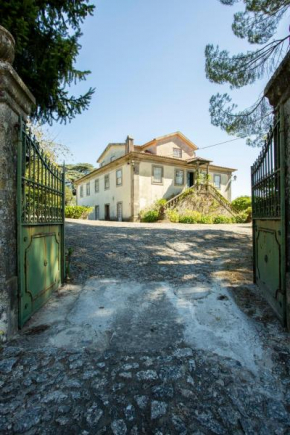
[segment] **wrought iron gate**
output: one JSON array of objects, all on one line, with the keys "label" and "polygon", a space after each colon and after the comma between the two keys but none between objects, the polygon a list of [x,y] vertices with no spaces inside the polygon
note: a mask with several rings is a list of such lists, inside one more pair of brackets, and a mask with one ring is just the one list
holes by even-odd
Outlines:
[{"label": "wrought iron gate", "polygon": [[54,165],[40,148],[35,138],[26,131],[24,122],[20,121],[20,133],[18,149],[17,199],[18,209],[18,260],[19,292],[19,328],[46,302],[53,291],[59,287],[64,280],[64,171]]},{"label": "wrought iron gate", "polygon": [[263,148],[251,171],[252,181],[253,230],[253,237],[254,281],[263,291],[268,301],[284,325],[285,324],[286,306],[286,238],[285,233],[286,229],[285,222],[285,158],[284,135],[284,122],[283,115],[277,114],[275,120],[274,125],[270,132]]}]

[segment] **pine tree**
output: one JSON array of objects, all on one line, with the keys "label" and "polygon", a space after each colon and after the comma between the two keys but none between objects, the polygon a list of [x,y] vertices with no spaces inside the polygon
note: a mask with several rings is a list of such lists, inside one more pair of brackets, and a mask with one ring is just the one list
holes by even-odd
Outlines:
[{"label": "pine tree", "polygon": [[[275,39],[275,34],[280,21],[285,14],[289,10],[290,0],[219,0],[225,5],[232,5],[239,2],[245,3],[245,11],[235,13],[232,28],[233,32],[237,37],[246,39],[251,44],[258,44],[262,46],[255,50],[231,56],[228,51],[215,47],[211,44],[206,46],[205,52],[206,62],[206,76],[212,82],[219,84],[229,84],[232,89],[237,89],[251,84],[260,79],[273,73],[284,55],[289,48],[289,34],[285,35],[283,38]],[[250,108],[236,113],[237,105],[233,103],[231,97],[227,94],[218,93],[210,98],[210,114],[212,124],[220,127],[228,133],[247,138],[247,144],[257,146],[261,145],[272,121],[272,110],[267,101],[264,97],[259,98]]]},{"label": "pine tree", "polygon": [[6,0],[0,2],[0,24],[11,32],[16,41],[15,60],[13,66],[35,97],[37,103],[33,113],[33,118],[42,122],[52,123],[53,119],[62,122],[69,121],[84,110],[88,108],[94,89],[90,88],[85,94],[77,97],[70,95],[68,90],[69,86],[85,79],[91,71],[81,71],[75,68],[75,62],[80,49],[81,25],[86,17],[93,14],[94,7],[89,0]]}]

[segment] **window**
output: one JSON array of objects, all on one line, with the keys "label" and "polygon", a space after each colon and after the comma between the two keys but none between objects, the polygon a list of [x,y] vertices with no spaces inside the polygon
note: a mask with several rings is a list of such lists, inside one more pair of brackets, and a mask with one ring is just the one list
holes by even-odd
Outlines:
[{"label": "window", "polygon": [[90,183],[87,183],[86,186],[86,195],[89,196],[90,194]]},{"label": "window", "polygon": [[161,184],[163,181],[163,167],[159,166],[153,166],[152,171],[152,182],[155,184]]},{"label": "window", "polygon": [[83,186],[80,186],[80,197],[83,197]]},{"label": "window", "polygon": [[107,175],[105,175],[104,180],[104,186],[105,190],[107,190],[111,187],[110,186],[109,174]]},{"label": "window", "polygon": [[116,185],[118,186],[122,185],[122,169],[118,169],[116,172]]},{"label": "window", "polygon": [[99,179],[96,179],[95,182],[95,193],[99,192]]},{"label": "window", "polygon": [[184,183],[184,171],[182,170],[177,170],[179,169],[175,170],[175,184],[178,185],[183,185]]},{"label": "window", "polygon": [[102,161],[100,165],[102,168],[105,164],[104,160],[103,163]]},{"label": "window", "polygon": [[214,177],[214,186],[218,189],[222,188],[221,187],[221,175],[215,174]]},{"label": "window", "polygon": [[114,159],[115,161],[115,156],[113,156],[115,155],[111,156],[110,161],[111,163]]},{"label": "window", "polygon": [[173,156],[177,158],[182,158],[182,150],[179,148],[173,148]]}]

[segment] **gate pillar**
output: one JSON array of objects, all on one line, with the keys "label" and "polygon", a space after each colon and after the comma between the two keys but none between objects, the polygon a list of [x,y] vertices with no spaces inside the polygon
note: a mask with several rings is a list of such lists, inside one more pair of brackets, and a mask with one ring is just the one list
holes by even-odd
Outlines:
[{"label": "gate pillar", "polygon": [[4,342],[12,336],[18,329],[18,297],[17,264],[18,259],[17,250],[17,205],[16,201],[17,195],[17,143],[19,139],[19,117],[26,119],[35,103],[35,99],[12,66],[15,42],[11,34],[0,25],[0,342]]},{"label": "gate pillar", "polygon": [[280,140],[282,144],[283,152],[281,159],[281,178],[283,181],[283,185],[281,185],[281,215],[285,217],[281,235],[284,245],[282,255],[285,256],[284,266],[281,271],[282,280],[285,279],[286,303],[286,321],[288,330],[290,331],[290,53],[288,52],[266,87],[264,93],[273,107],[275,113],[279,113],[282,120],[282,124]]}]

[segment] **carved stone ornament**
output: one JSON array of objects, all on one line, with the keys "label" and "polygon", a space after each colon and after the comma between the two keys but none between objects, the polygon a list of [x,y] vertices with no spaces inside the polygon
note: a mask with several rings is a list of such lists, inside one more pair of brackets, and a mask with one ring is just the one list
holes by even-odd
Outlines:
[{"label": "carved stone ornament", "polygon": [[0,26],[0,61],[8,62],[8,63],[12,64],[14,60],[15,54],[15,41],[13,37],[4,27]]}]

